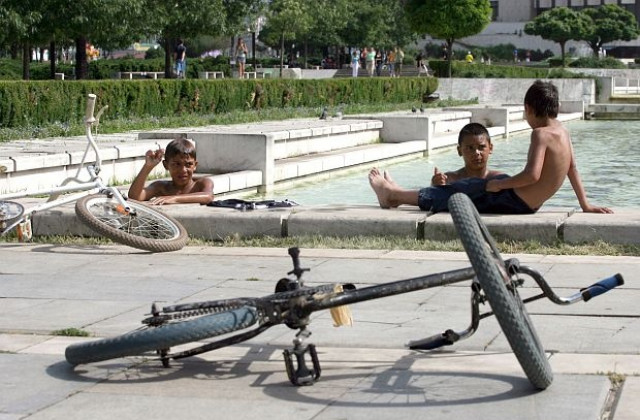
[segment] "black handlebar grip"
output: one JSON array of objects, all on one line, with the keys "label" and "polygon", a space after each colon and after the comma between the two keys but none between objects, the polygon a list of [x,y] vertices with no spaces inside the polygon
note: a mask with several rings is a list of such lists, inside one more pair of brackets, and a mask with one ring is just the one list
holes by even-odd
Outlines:
[{"label": "black handlebar grip", "polygon": [[584,301],[586,302],[592,298],[607,292],[616,287],[624,284],[624,280],[621,274],[617,273],[615,275],[602,280],[586,288],[580,290]]}]

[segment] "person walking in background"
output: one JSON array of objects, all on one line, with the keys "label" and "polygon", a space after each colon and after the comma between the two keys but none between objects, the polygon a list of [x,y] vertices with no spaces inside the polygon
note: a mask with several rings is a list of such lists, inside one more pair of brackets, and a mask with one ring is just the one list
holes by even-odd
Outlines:
[{"label": "person walking in background", "polygon": [[178,78],[184,79],[186,76],[186,48],[184,44],[182,39],[178,39],[178,44],[176,48],[175,53],[176,73]]},{"label": "person walking in background", "polygon": [[357,51],[353,51],[351,58],[352,75],[355,79],[358,75],[359,63],[360,59],[359,55]]},{"label": "person walking in background", "polygon": [[382,69],[385,59],[385,55],[384,50],[380,49],[378,49],[376,53],[375,60],[375,69],[376,75],[379,77],[381,75]]},{"label": "person walking in background", "polygon": [[395,77],[395,72],[396,52],[397,48],[395,48],[390,50],[387,56],[387,63],[390,77]]},{"label": "person walking in background", "polygon": [[395,72],[396,76],[401,76],[404,58],[404,54],[403,50],[399,47],[396,47],[395,66]]},{"label": "person walking in background", "polygon": [[374,48],[372,46],[367,52],[365,62],[366,62],[366,66],[367,72],[370,77],[373,77],[374,73],[375,65],[376,52]]},{"label": "person walking in background", "polygon": [[237,43],[236,50],[236,60],[238,67],[238,76],[240,79],[244,78],[245,66],[248,53],[248,49],[243,39],[239,38]]}]

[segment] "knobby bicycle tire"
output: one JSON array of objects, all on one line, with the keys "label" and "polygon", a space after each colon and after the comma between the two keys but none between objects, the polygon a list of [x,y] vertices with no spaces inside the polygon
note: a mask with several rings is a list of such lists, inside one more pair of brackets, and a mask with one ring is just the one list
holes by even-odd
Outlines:
[{"label": "knobby bicycle tire", "polygon": [[76,202],[75,211],[80,220],[96,232],[117,242],[136,248],[154,252],[166,252],[179,250],[185,246],[188,236],[184,227],[173,218],[151,207],[132,201],[126,203],[133,212],[125,213],[116,199],[102,194],[95,194],[81,198]]},{"label": "knobby bicycle tire", "polygon": [[249,327],[257,322],[258,316],[255,308],[246,306],[237,309],[205,316],[187,321],[172,323],[158,327],[135,331],[116,337],[74,344],[67,347],[65,353],[66,360],[73,365],[97,362],[122,357],[140,355],[146,352],[160,350],[228,333]]},{"label": "knobby bicycle tire", "polygon": [[553,379],[553,374],[546,355],[523,303],[515,289],[509,290],[505,282],[506,275],[504,265],[500,266],[501,258],[495,245],[472,202],[466,195],[458,193],[453,195],[449,200],[448,206],[458,234],[466,251],[487,299],[498,322],[522,368],[531,383],[538,389],[546,389],[551,383]]}]

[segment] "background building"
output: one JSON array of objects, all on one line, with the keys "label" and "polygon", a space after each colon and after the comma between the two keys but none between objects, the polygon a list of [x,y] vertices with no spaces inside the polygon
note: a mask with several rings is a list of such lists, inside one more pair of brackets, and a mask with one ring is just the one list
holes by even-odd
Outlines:
[{"label": "background building", "polygon": [[[640,23],[640,0],[490,0],[493,10],[492,23],[480,34],[460,40],[461,44],[455,48],[465,49],[469,46],[487,46],[503,44],[512,44],[519,50],[524,51],[529,50],[552,51],[555,55],[560,55],[560,47],[558,43],[545,40],[538,36],[529,36],[524,33],[524,27],[526,23],[532,20],[541,13],[554,7],[570,7],[577,10],[587,7],[597,7],[607,4],[616,4],[632,12]],[[640,39],[630,41],[617,41],[604,45],[608,55],[623,58],[631,58],[640,57]],[[578,56],[590,56],[592,52],[588,45],[584,42],[569,41],[566,46],[566,51],[570,54]],[[433,39],[426,42],[434,42]]]}]

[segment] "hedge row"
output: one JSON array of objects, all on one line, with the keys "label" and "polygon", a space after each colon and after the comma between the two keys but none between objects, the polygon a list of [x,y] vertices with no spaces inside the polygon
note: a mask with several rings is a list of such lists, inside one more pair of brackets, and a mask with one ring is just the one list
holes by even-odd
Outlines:
[{"label": "hedge row", "polygon": [[[566,70],[561,68],[547,68],[519,65],[488,65],[480,63],[468,63],[461,61],[452,61],[452,77],[461,78],[579,78],[584,76]],[[448,62],[443,60],[430,60],[429,65],[437,77],[447,77],[448,67]]]},{"label": "hedge row", "polygon": [[271,108],[336,106],[343,104],[399,103],[419,100],[437,90],[437,78],[342,78],[336,79],[298,80],[282,79],[248,80],[227,79],[209,80],[196,79],[178,80],[134,80],[130,81],[114,80],[92,81],[0,81],[0,127],[40,126],[44,124],[77,122],[83,119],[86,94],[93,93],[98,97],[96,109],[109,104],[108,114],[113,118],[162,117],[192,113],[199,114],[224,113],[236,110]]}]

